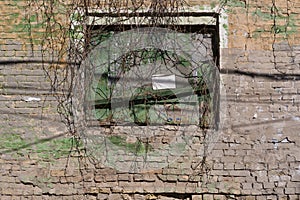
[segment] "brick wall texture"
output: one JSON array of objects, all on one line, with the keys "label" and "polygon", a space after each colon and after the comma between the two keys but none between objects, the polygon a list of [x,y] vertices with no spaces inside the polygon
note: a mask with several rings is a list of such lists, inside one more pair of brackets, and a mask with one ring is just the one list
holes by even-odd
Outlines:
[{"label": "brick wall texture", "polygon": [[[269,200],[300,200],[300,31],[300,2],[296,0],[248,0],[244,1],[228,0],[226,6],[221,12],[229,22],[222,25],[225,31],[220,37],[227,38],[227,45],[220,48],[220,75],[223,87],[220,89],[226,93],[226,109],[221,116],[225,123],[220,134],[213,140],[212,145],[204,160],[200,150],[203,146],[201,139],[191,128],[193,143],[186,152],[167,165],[157,169],[144,172],[125,172],[92,160],[88,154],[82,154],[74,149],[72,136],[65,134],[66,128],[57,112],[58,103],[50,86],[50,81],[45,74],[44,68],[50,67],[37,61],[42,61],[41,46],[39,40],[42,35],[37,31],[29,34],[24,16],[31,13],[26,9],[27,1],[1,0],[0,5],[0,181],[0,199],[33,199],[59,199],[140,200],[144,199],[187,200],[222,199]],[[205,6],[214,7],[223,2],[215,1],[189,0],[188,2],[193,9],[200,9]],[[159,131],[163,134],[170,130],[166,128]],[[153,159],[154,163],[161,161]],[[120,128],[118,132],[125,131]]]}]

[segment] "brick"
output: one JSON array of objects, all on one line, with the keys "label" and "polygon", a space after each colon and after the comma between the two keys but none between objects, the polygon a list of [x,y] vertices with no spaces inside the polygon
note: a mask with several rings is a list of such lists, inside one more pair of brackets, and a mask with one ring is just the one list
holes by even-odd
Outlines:
[{"label": "brick", "polygon": [[260,171],[256,173],[252,173],[252,175],[256,178],[257,182],[262,183],[268,182],[268,175],[266,171]]},{"label": "brick", "polygon": [[224,150],[224,155],[229,156],[227,155],[231,156],[234,156],[235,154],[235,150],[230,149],[228,150]]},{"label": "brick", "polygon": [[111,193],[110,188],[99,188],[99,193],[108,194],[110,194]]},{"label": "brick", "polygon": [[23,195],[23,191],[19,188],[17,187],[20,185],[16,185],[12,188],[13,187],[9,188],[11,187],[6,188],[2,188],[2,195],[15,195],[19,196]]},{"label": "brick", "polygon": [[214,200],[227,200],[227,197],[224,195],[214,195]]},{"label": "brick", "polygon": [[116,187],[111,188],[111,191],[114,193],[122,193],[123,191],[123,187],[116,186]]},{"label": "brick", "polygon": [[164,188],[165,192],[170,193],[174,193],[176,190],[176,183],[165,183]]},{"label": "brick", "polygon": [[291,181],[300,182],[300,174],[298,173],[296,173],[292,175]]},{"label": "brick", "polygon": [[292,195],[296,193],[296,189],[294,188],[285,188],[284,190],[284,194],[291,194]]},{"label": "brick", "polygon": [[105,181],[105,177],[102,175],[97,175],[94,177],[94,181],[97,182],[104,182]]},{"label": "brick", "polygon": [[253,183],[242,183],[242,188],[244,189],[248,189],[249,190],[253,188]]},{"label": "brick", "polygon": [[284,194],[284,188],[275,188],[274,191],[277,193],[275,194],[282,195]]},{"label": "brick", "polygon": [[284,182],[280,181],[281,182],[275,182],[275,186],[277,187],[281,187],[285,188],[287,184],[288,183]]},{"label": "brick", "polygon": [[163,174],[164,174],[170,175],[168,174],[173,175],[181,174],[179,169],[173,168],[166,168],[164,169],[163,170]]},{"label": "brick", "polygon": [[148,174],[144,174],[143,179],[145,181],[149,182],[153,182],[157,180],[157,178],[155,174],[149,173]]},{"label": "brick", "polygon": [[299,195],[288,195],[289,199],[290,200],[299,200]]},{"label": "brick", "polygon": [[263,184],[261,183],[253,183],[253,188],[256,189],[262,189],[263,188]]},{"label": "brick", "polygon": [[214,183],[209,183],[207,184],[206,185],[207,190],[208,188],[208,193],[217,193],[218,192],[217,185]]},{"label": "brick", "polygon": [[269,181],[271,182],[275,182],[280,181],[280,177],[277,175],[269,175]]},{"label": "brick", "polygon": [[267,200],[267,197],[265,196],[258,196],[257,195],[256,200]]},{"label": "brick", "polygon": [[225,166],[221,163],[216,163],[213,165],[213,169],[218,170],[222,170],[224,167]]},{"label": "brick", "polygon": [[263,188],[266,189],[270,189],[275,187],[274,183],[273,182],[269,183],[271,182],[264,182],[263,184]]},{"label": "brick", "polygon": [[66,178],[67,182],[77,183],[78,182],[82,182],[83,178],[82,176],[78,175],[79,176],[74,176],[68,177]]},{"label": "brick", "polygon": [[136,200],[144,200],[145,198],[145,196],[140,194],[134,194],[133,199]]},{"label": "brick", "polygon": [[264,174],[265,176],[266,172],[267,171],[262,171],[267,169],[267,168],[266,164],[258,163],[254,162],[256,163],[252,163],[249,165],[246,166],[248,167],[254,171],[258,171],[257,173],[261,174],[260,175]]},{"label": "brick", "polygon": [[214,196],[211,194],[212,195],[208,194],[204,194],[203,196],[203,200],[214,200]]},{"label": "brick", "polygon": [[236,156],[245,156],[247,153],[247,151],[241,148],[242,149],[237,149],[235,152]]},{"label": "brick", "polygon": [[[243,157],[233,156],[224,156],[221,158],[221,162],[224,163],[230,162],[233,163],[241,163],[243,159]],[[248,156],[244,157],[247,158],[247,157]]]},{"label": "brick", "polygon": [[158,182],[156,182],[155,185],[155,192],[158,193],[164,193],[165,191],[164,186],[164,182],[160,181]]},{"label": "brick", "polygon": [[104,168],[102,169],[98,169],[97,172],[99,174],[107,175],[110,174],[108,175],[116,174],[116,170],[114,169],[108,168]]},{"label": "brick", "polygon": [[262,193],[262,191],[261,190],[253,189],[251,191],[252,196],[253,195],[261,195]]},{"label": "brick", "polygon": [[285,81],[275,81],[277,82],[272,82],[271,85],[271,87],[276,88],[289,88],[293,87],[291,82]]},{"label": "brick", "polygon": [[185,193],[186,191],[186,187],[187,183],[185,182],[177,182],[176,185],[176,191],[175,189],[176,193]]},{"label": "brick", "polygon": [[[226,143],[216,143],[214,146],[214,150],[222,150],[220,151],[228,149],[229,149],[229,145]],[[216,154],[220,155],[219,154],[220,152]]]},{"label": "brick", "polygon": [[225,170],[236,169],[234,167],[235,163],[224,163],[224,165],[223,169]]},{"label": "brick", "polygon": [[9,183],[16,183],[16,177],[2,176],[0,182],[1,184],[1,182],[4,183],[4,182]]},{"label": "brick", "polygon": [[[268,170],[274,170],[278,169],[278,165],[279,167],[278,163],[271,162],[273,163],[269,162],[268,165]],[[272,179],[275,178],[276,180],[276,177],[272,177]]]},{"label": "brick", "polygon": [[94,181],[94,174],[92,172],[88,172],[88,173],[83,174],[83,180],[86,182],[90,182]]},{"label": "brick", "polygon": [[160,180],[165,181],[167,180],[167,175],[157,174],[159,175],[157,175]]},{"label": "brick", "polygon": [[192,199],[190,200],[203,200],[202,195],[192,195]]},{"label": "brick", "polygon": [[38,196],[41,195],[42,195],[43,191],[42,189],[38,187],[34,187],[33,194]]},{"label": "brick", "polygon": [[[56,184],[54,185],[55,193],[55,194],[60,195],[72,195],[77,193],[76,189],[73,186],[73,184]],[[93,191],[93,190],[91,187],[89,191]]]},{"label": "brick", "polygon": [[229,172],[224,170],[213,170],[211,173],[211,175],[222,176],[228,176],[229,174]]},{"label": "brick", "polygon": [[266,198],[267,196],[267,200],[277,200],[277,196],[275,195],[267,195]]},{"label": "brick", "polygon": [[256,200],[256,197],[254,196],[244,196],[245,200]]},{"label": "brick", "polygon": [[213,150],[211,153],[211,155],[218,158],[219,157],[220,158],[224,156],[223,150]]},{"label": "brick", "polygon": [[113,182],[118,180],[118,175],[106,175],[105,178],[106,181],[109,182]]},{"label": "brick", "polygon": [[242,176],[248,177],[249,176],[250,178],[250,172],[246,170],[231,170],[230,172],[229,170],[229,175],[233,176],[237,176],[244,177]]},{"label": "brick", "polygon": [[177,179],[178,177],[178,181],[180,181],[184,182],[189,181],[189,176],[185,175],[178,175]]},{"label": "brick", "polygon": [[133,181],[143,181],[143,174],[134,174],[133,177]]},{"label": "brick", "polygon": [[6,50],[8,51],[21,50],[22,49],[22,45],[10,44],[12,45],[7,45]]},{"label": "brick", "polygon": [[239,163],[235,163],[234,165],[234,169],[241,169],[241,170],[245,169],[245,164]]},{"label": "brick", "polygon": [[108,200],[118,200],[122,199],[122,196],[119,194],[110,194],[107,199]]},{"label": "brick", "polygon": [[118,177],[118,181],[131,181],[131,175],[127,174],[119,174]]},{"label": "brick", "polygon": [[[128,182],[124,182],[120,181],[121,182],[99,182],[95,184],[97,187],[101,188],[105,188],[114,187],[118,185],[120,186],[124,186],[124,185],[128,184]],[[90,182],[91,184],[94,182]],[[85,183],[86,185],[86,182]]]},{"label": "brick", "polygon": [[55,177],[56,176],[65,176],[65,170],[61,169],[63,170],[52,170],[50,171],[50,175]]},{"label": "brick", "polygon": [[176,182],[178,179],[177,175],[167,175],[166,179],[167,177],[167,181],[172,182]]}]

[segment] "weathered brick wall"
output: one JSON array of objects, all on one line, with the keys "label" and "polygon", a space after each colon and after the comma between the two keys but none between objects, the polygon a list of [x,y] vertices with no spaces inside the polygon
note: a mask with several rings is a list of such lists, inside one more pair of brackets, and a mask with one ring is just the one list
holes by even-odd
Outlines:
[{"label": "weathered brick wall", "polygon": [[[57,103],[51,92],[50,81],[45,75],[41,61],[39,34],[29,35],[25,25],[26,5],[23,1],[0,1],[1,10],[0,71],[0,156],[0,199],[171,199],[281,199],[300,199],[300,156],[299,152],[300,138],[299,134],[300,114],[299,106],[300,98],[300,44],[299,23],[300,3],[295,0],[289,1],[280,0],[274,1],[250,1],[246,4],[241,1],[229,1],[226,13],[228,17],[228,24],[223,25],[227,32],[220,37],[228,37],[228,45],[221,48],[221,76],[226,94],[226,113],[220,115],[226,119],[222,132],[214,142],[202,168],[201,167],[202,155],[199,151],[203,145],[199,137],[195,137],[194,142],[176,161],[160,169],[143,173],[126,173],[96,162],[87,155],[79,154],[74,147],[72,137],[63,133],[66,131],[56,111]],[[189,1],[193,9],[202,9],[203,1]],[[280,14],[276,18],[272,11],[277,9]],[[219,2],[208,2],[207,5],[212,7]],[[274,19],[278,25],[274,27]],[[122,132],[122,128],[116,131]]]}]

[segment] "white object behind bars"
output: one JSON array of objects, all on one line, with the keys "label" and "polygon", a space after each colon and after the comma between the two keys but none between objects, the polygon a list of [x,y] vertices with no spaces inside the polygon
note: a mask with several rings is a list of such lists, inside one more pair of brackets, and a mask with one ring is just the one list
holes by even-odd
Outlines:
[{"label": "white object behind bars", "polygon": [[154,74],[156,75],[152,75],[152,86],[154,90],[169,89],[175,89],[176,87],[175,76],[174,74],[172,75],[158,74]]}]

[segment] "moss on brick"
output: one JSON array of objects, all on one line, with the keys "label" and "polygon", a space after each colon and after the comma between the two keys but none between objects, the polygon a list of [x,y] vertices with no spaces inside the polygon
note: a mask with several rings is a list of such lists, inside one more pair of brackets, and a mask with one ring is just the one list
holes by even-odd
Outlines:
[{"label": "moss on brick", "polygon": [[18,158],[27,155],[31,157],[37,158],[41,160],[46,160],[50,161],[64,157],[72,153],[72,149],[76,147],[76,146],[81,148],[84,145],[80,142],[79,142],[72,138],[68,138],[46,139],[37,139],[33,142],[29,140],[23,139],[20,134],[16,134],[12,133],[12,134],[7,133],[0,135],[0,144],[1,154],[8,154],[14,157]]}]

